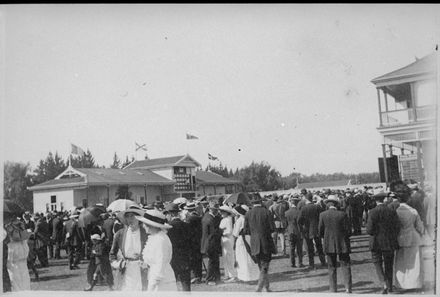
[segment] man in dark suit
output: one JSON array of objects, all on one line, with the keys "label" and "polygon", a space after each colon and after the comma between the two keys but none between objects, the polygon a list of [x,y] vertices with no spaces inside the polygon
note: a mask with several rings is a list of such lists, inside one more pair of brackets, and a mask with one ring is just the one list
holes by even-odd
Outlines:
[{"label": "man in dark suit", "polygon": [[82,243],[81,237],[78,225],[78,220],[79,214],[76,210],[70,217],[69,220],[65,223],[63,231],[64,236],[65,240],[65,244],[68,248],[69,266],[70,271],[74,269],[79,269],[80,257],[80,250]]},{"label": "man in dark suit", "polygon": [[290,247],[290,256],[291,266],[295,268],[295,251],[298,256],[299,267],[304,267],[303,262],[303,249],[302,251],[303,244],[303,240],[301,230],[298,221],[300,212],[297,207],[297,205],[300,200],[299,198],[293,198],[291,206],[289,210],[285,212],[285,216],[287,221],[287,232],[289,237]]},{"label": "man in dark suit", "polygon": [[103,220],[102,228],[105,235],[104,238],[105,247],[109,249],[111,248],[114,236],[113,229],[115,221],[115,219],[112,214],[105,213],[100,216]]},{"label": "man in dark suit", "polygon": [[348,193],[347,201],[349,205],[350,209],[350,216],[351,224],[353,232],[353,235],[361,235],[362,218],[364,209],[363,200],[361,195],[356,193],[354,195],[350,193]]},{"label": "man in dark suit", "polygon": [[383,200],[387,197],[387,193],[379,193],[372,197],[376,200],[377,206],[371,210],[370,210],[366,228],[367,233],[370,235],[369,245],[372,255],[373,262],[375,266],[377,275],[384,288],[382,292],[384,295],[392,291],[393,268],[394,258],[394,253],[398,246],[397,238],[400,227],[400,223],[395,211],[385,205]]},{"label": "man in dark suit", "polygon": [[314,258],[315,253],[314,248],[315,245],[322,266],[326,265],[324,252],[323,251],[321,239],[318,232],[319,215],[320,215],[319,209],[317,205],[312,203],[313,196],[310,192],[306,196],[306,201],[305,205],[301,208],[298,222],[301,227],[303,232],[303,236],[306,242],[309,261],[309,269],[315,269]]},{"label": "man in dark suit", "polygon": [[190,242],[190,265],[192,276],[191,283],[200,283],[202,278],[202,274],[203,260],[202,255],[200,251],[201,246],[202,230],[202,218],[199,214],[194,203],[189,203],[183,208],[189,212],[186,218],[186,222],[189,224],[190,230],[189,240]]},{"label": "man in dark suit", "polygon": [[172,258],[170,263],[174,271],[176,279],[181,282],[183,291],[191,291],[191,282],[190,259],[191,250],[190,241],[190,235],[189,224],[181,220],[179,216],[179,205],[170,202],[165,208],[164,214],[166,215],[168,222],[172,227],[167,233],[170,239],[172,246]]},{"label": "man in dark suit", "polygon": [[255,200],[253,208],[248,211],[245,216],[244,230],[245,234],[250,234],[251,240],[251,244],[250,244],[252,256],[256,257],[260,273],[257,289],[256,292],[261,292],[264,287],[268,292],[270,291],[269,284],[268,272],[272,254],[276,252],[272,237],[271,235],[275,228],[272,216],[268,209],[262,206],[262,200]]},{"label": "man in dark suit", "polygon": [[63,212],[58,212],[52,222],[52,235],[51,239],[55,245],[55,259],[59,259],[61,258],[60,254],[61,248],[63,245],[63,222],[62,215],[63,217]]},{"label": "man in dark suit", "polygon": [[41,214],[36,213],[35,217],[35,221],[36,221],[34,233],[35,235],[35,239],[37,250],[37,256],[42,268],[43,267],[49,267],[48,258],[48,245],[50,241],[49,225],[48,224],[45,217]]},{"label": "man in dark suit", "polygon": [[328,209],[320,214],[319,219],[319,230],[320,236],[324,238],[324,251],[327,256],[329,278],[330,290],[332,292],[337,292],[337,255],[339,258],[343,274],[345,288],[347,293],[351,293],[352,289],[352,281],[350,261],[350,242],[351,228],[347,214],[342,211],[337,210],[338,200],[335,195],[330,195],[326,201]]},{"label": "man in dark suit", "polygon": [[202,221],[202,233],[200,253],[208,257],[208,263],[206,279],[205,279],[208,285],[216,285],[220,280],[220,255],[222,254],[221,241],[221,232],[219,226],[221,219],[218,215],[219,213],[219,205],[210,200],[208,208],[210,210],[203,216]]}]

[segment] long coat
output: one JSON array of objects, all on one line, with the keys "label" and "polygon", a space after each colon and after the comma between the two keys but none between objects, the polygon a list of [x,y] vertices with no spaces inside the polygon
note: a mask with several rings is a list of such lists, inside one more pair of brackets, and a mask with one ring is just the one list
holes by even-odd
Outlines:
[{"label": "long coat", "polygon": [[170,221],[169,224],[173,227],[167,231],[168,236],[170,239],[172,246],[172,254],[171,265],[176,273],[177,272],[185,268],[189,269],[190,261],[190,256],[191,248],[189,224],[183,221],[177,218]]},{"label": "long coat", "polygon": [[[120,249],[122,254],[125,258],[125,241],[128,228],[128,227],[124,225],[123,229],[120,229],[114,236],[111,249],[110,252],[110,260],[112,261],[117,259],[117,254]],[[141,247],[141,249],[140,254],[141,254],[146,242],[148,238],[148,236],[144,228],[140,227]]]},{"label": "long coat", "polygon": [[245,234],[250,234],[251,238],[250,243],[251,253],[254,257],[260,254],[270,255],[276,252],[275,247],[271,234],[274,230],[274,223],[272,217],[272,215],[269,210],[261,206],[256,205],[246,213],[245,218],[245,222],[244,226]]},{"label": "long coat", "polygon": [[370,210],[366,227],[366,232],[370,235],[369,244],[370,250],[375,251],[392,251],[398,249],[398,242],[397,238],[400,230],[400,224],[399,220],[395,211],[388,207],[384,204],[381,204]]},{"label": "long coat", "polygon": [[[82,244],[82,240],[80,232],[78,225],[78,222],[73,220],[72,218],[65,223],[63,230],[63,235],[65,239],[68,246],[79,246]],[[67,237],[67,234],[69,234],[69,237]]]},{"label": "long coat", "polygon": [[315,238],[319,236],[318,230],[319,216],[320,215],[319,208],[318,206],[312,203],[310,203],[303,206],[300,211],[299,222],[299,223],[302,227],[304,232],[304,238],[308,238],[310,239]]},{"label": "long coat", "polygon": [[207,211],[202,219],[202,231],[201,246],[200,250],[202,254],[211,254],[216,253],[220,255],[222,253],[221,244],[221,233],[219,227],[220,221],[221,219],[217,216],[215,217]]},{"label": "long coat", "polygon": [[[114,236],[111,249],[109,255],[111,261],[117,260],[118,252],[120,250],[125,259],[125,241],[127,233],[128,227],[124,224],[123,228],[118,231]],[[140,227],[141,250],[140,253],[141,258],[143,258],[143,251],[145,247],[146,243],[148,239],[148,235],[143,227]],[[146,291],[148,280],[148,270],[141,270],[142,288]]]},{"label": "long coat", "polygon": [[349,220],[347,214],[334,208],[330,208],[320,214],[319,219],[319,230],[320,236],[324,238],[323,246],[323,250],[325,254],[332,253],[340,254],[345,253],[350,253],[350,227]]},{"label": "long coat", "polygon": [[52,234],[52,239],[56,242],[61,242],[63,239],[63,221],[61,217],[58,216],[54,218],[52,222],[53,227]]},{"label": "long coat", "polygon": [[297,208],[298,207],[293,207],[286,211],[285,216],[288,224],[287,227],[288,234],[293,234],[299,237],[302,235],[301,229],[299,223],[298,223],[300,212]]}]

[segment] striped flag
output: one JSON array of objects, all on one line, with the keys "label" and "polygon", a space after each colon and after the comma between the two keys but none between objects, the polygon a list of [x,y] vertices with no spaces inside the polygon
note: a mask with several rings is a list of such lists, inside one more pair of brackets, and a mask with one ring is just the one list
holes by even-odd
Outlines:
[{"label": "striped flag", "polygon": [[212,161],[218,160],[218,158],[214,156],[209,153],[208,152],[208,156],[209,160],[214,160]]},{"label": "striped flag", "polygon": [[186,139],[189,140],[196,139],[200,139],[198,137],[190,134],[186,133]]},{"label": "striped flag", "polygon": [[71,154],[82,156],[85,154],[84,150],[83,150],[79,147],[73,144],[71,144]]}]

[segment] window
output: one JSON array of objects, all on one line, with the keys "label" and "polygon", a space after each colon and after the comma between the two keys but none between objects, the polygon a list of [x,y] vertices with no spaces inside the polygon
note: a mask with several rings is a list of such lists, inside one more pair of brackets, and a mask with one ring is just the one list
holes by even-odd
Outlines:
[{"label": "window", "polygon": [[57,210],[56,207],[57,209],[56,199],[56,195],[51,195],[53,196],[50,196],[51,203],[50,204],[50,209],[51,211],[55,211]]},{"label": "window", "polygon": [[141,196],[140,198],[140,202],[143,206],[145,203],[145,197]]}]

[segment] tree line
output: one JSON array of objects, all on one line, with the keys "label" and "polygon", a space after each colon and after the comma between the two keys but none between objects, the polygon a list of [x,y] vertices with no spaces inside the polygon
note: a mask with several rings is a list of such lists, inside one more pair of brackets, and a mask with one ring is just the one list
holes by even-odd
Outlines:
[{"label": "tree line", "polygon": [[[350,179],[352,184],[372,183],[379,182],[379,172],[368,173],[350,174],[341,173],[325,174],[317,173],[310,175],[305,175],[298,172],[293,172],[287,176],[282,176],[279,171],[272,167],[269,163],[263,161],[261,162],[253,162],[249,165],[234,170],[221,163],[218,165],[208,165],[205,170],[213,172],[227,178],[237,179],[242,183],[243,187],[246,192],[278,190],[296,188],[297,182],[302,183],[346,180]],[[13,200],[26,209],[32,210],[33,205],[32,194],[27,188],[53,179],[63,172],[67,167],[70,161],[74,168],[107,168],[96,163],[91,152],[87,149],[84,155],[73,157],[65,160],[56,152],[54,155],[51,151],[46,158],[40,160],[36,168],[32,169],[28,163],[13,162],[7,161],[4,165],[4,198]],[[129,158],[127,155],[122,161],[115,152],[113,159],[113,163],[108,165],[108,168],[121,169],[135,160],[134,157]],[[121,185],[117,192],[119,198],[130,198],[130,193],[127,186]]]}]

